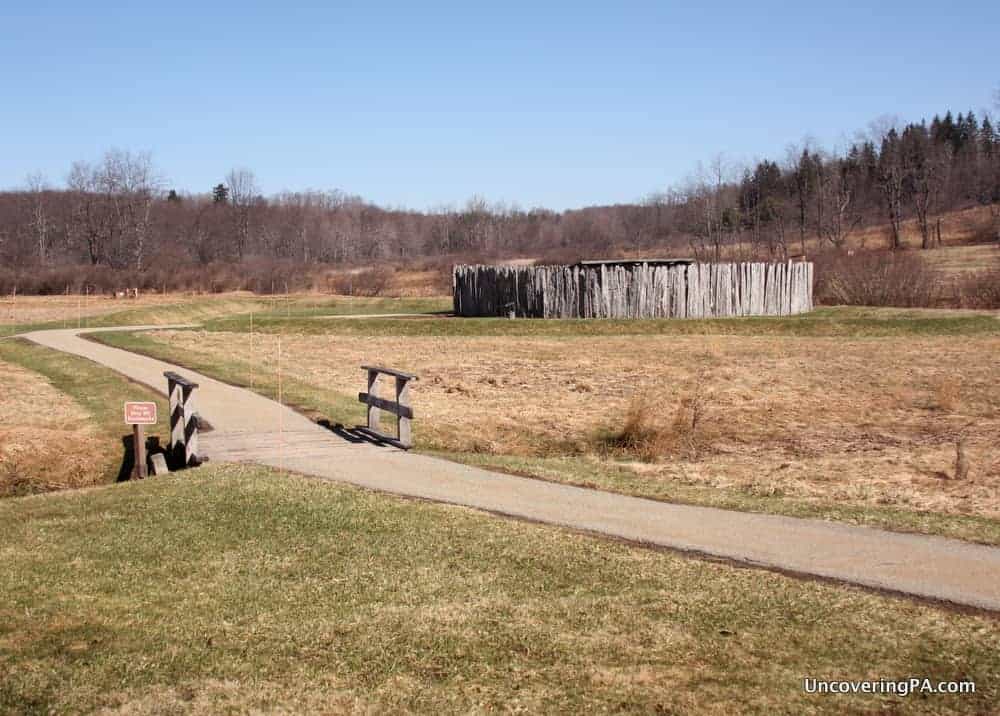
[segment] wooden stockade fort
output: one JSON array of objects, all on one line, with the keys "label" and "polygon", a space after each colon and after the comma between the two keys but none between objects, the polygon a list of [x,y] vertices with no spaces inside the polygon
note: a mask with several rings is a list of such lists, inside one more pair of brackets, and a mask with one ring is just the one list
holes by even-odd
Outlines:
[{"label": "wooden stockade fort", "polygon": [[459,265],[453,269],[453,299],[455,315],[551,318],[688,318],[785,315],[804,313],[812,310],[813,263],[701,263],[686,259],[634,259],[630,260],[584,261],[574,265],[552,266],[515,266]]}]

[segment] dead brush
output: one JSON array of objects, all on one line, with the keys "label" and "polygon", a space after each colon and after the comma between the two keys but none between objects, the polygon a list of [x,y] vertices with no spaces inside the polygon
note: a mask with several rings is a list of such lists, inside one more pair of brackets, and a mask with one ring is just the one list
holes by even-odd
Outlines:
[{"label": "dead brush", "polygon": [[691,460],[697,460],[710,443],[706,420],[711,401],[704,375],[700,375],[681,393],[671,419],[653,411],[657,399],[641,393],[633,397],[626,412],[622,428],[605,440],[605,447],[615,453],[632,456],[649,463],[663,457],[675,456]]}]

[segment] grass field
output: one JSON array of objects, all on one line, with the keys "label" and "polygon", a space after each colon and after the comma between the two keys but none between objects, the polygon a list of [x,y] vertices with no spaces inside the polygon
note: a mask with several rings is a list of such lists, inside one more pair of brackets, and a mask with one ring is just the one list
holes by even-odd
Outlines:
[{"label": "grass field", "polygon": [[[413,502],[258,468],[214,465],[167,478],[0,500],[0,713],[482,712],[839,713],[847,712],[987,713],[1000,696],[1000,633],[995,620],[855,589],[687,558],[445,506]],[[999,342],[993,314],[841,310],[819,311],[805,330],[800,319],[774,319],[751,336],[726,323],[593,328],[597,322],[458,321],[444,318],[323,320],[323,313],[435,310],[442,302],[348,304],[316,298],[258,306],[263,333],[228,331],[244,305],[185,307],[208,317],[208,329],[103,336],[109,342],[183,361],[228,381],[274,392],[277,340],[283,343],[284,396],[314,414],[359,421],[360,362],[378,360],[422,373],[414,393],[421,447],[451,458],[546,478],[681,501],[846,520],[1000,543],[989,437],[996,427],[996,369],[990,360]],[[15,340],[0,341],[0,376],[15,389],[0,394],[2,446],[18,445],[15,493],[112,481],[121,459],[121,400],[151,398],[148,391],[95,364]],[[636,395],[656,397],[670,423],[698,385],[707,397],[704,434],[669,445],[671,455],[651,458],[620,451],[614,443]],[[976,682],[975,695],[815,696],[803,692],[803,678],[894,679],[915,676]],[[971,421],[972,478],[964,483],[916,471],[949,469],[949,430]]]},{"label": "grass field", "polygon": [[[675,556],[450,507],[407,501],[260,469],[213,466],[192,473],[97,489],[0,501],[0,673],[0,711],[18,713],[434,712],[845,713],[988,713],[1000,698],[1000,633],[994,620],[841,587]],[[974,696],[814,696],[803,693],[803,677],[850,679],[910,677],[976,681]]]},{"label": "grass field", "polygon": [[[944,309],[912,309],[845,307],[821,307],[807,314],[785,317],[754,317],[709,319],[662,320],[604,319],[538,319],[472,318],[458,319],[422,316],[374,318],[331,325],[330,321],[314,320],[315,316],[287,316],[278,311],[254,315],[254,331],[266,333],[321,335],[336,334],[375,337],[387,335],[449,337],[493,336],[498,337],[536,336],[541,337],[638,336],[653,335],[674,336],[695,335],[834,337],[865,338],[934,336],[1000,335],[1000,312]],[[215,332],[247,333],[250,328],[249,314],[242,314],[206,320],[204,329]]]},{"label": "grass field", "polygon": [[[351,424],[360,421],[361,364],[375,362],[415,372],[421,379],[413,386],[418,447],[453,459],[534,476],[663,499],[804,516],[815,516],[1000,544],[1000,369],[990,357],[1000,352],[1000,320],[992,313],[824,308],[804,317],[735,321],[522,321],[434,318],[322,321],[265,315],[255,319],[255,334],[240,317],[211,320],[206,330],[104,335],[102,341],[179,362],[224,379],[275,396],[278,338],[282,343],[285,400],[311,415]],[[638,443],[630,444],[621,435],[637,405],[649,405]],[[953,480],[958,440],[971,460],[970,480]]]},{"label": "grass field", "polygon": [[409,313],[441,311],[450,308],[450,300],[439,297],[421,298],[378,298],[333,296],[318,294],[302,294],[259,296],[246,292],[209,295],[150,294],[137,300],[112,298],[108,296],[31,296],[5,297],[0,303],[0,338],[33,329],[52,328],[85,328],[127,325],[154,325],[199,323],[222,317],[242,316],[247,321],[253,312],[286,319],[318,316],[381,313]]}]

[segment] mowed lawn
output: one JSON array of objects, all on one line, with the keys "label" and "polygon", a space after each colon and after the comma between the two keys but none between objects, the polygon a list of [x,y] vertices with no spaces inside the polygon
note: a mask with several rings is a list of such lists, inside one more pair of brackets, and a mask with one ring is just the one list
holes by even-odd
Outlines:
[{"label": "mowed lawn", "polygon": [[[833,519],[1000,544],[1000,367],[1000,319],[988,312],[825,308],[801,317],[678,321],[564,321],[433,318],[343,320],[268,314],[257,316],[252,334],[247,316],[212,320],[204,330],[102,335],[103,341],[167,359],[276,397],[279,341],[284,400],[313,416],[351,424],[362,420],[356,396],[363,387],[362,363],[379,363],[419,374],[412,388],[418,449],[490,468],[666,500]],[[960,446],[969,464],[968,479],[956,480],[956,460]]]},{"label": "mowed lawn", "polygon": [[[410,501],[262,469],[219,465],[141,482],[0,501],[0,713],[338,712],[355,711],[446,713],[462,712],[833,713],[849,712],[988,713],[1000,699],[1000,632],[995,618],[961,613],[850,588],[682,557],[447,506]],[[913,676],[976,682],[975,695],[821,696],[804,693],[803,678],[894,679]]]}]

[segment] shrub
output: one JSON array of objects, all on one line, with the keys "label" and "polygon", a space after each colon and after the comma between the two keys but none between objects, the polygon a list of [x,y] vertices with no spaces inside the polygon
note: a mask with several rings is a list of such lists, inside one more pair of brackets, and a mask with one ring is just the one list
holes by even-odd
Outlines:
[{"label": "shrub", "polygon": [[939,275],[925,263],[919,255],[906,251],[866,251],[853,254],[846,252],[826,252],[814,258],[816,272],[815,295],[818,303],[830,305],[851,305],[917,307],[930,307],[940,304],[941,295]]},{"label": "shrub", "polygon": [[633,398],[626,412],[622,428],[605,440],[605,448],[620,454],[633,456],[641,460],[650,462],[666,456],[677,456],[695,460],[709,446],[710,440],[707,418],[711,400],[704,373],[692,381],[679,397],[672,419],[668,420],[654,412],[651,406],[656,405],[656,401],[644,395],[638,395]]},{"label": "shrub", "polygon": [[957,280],[958,305],[963,308],[984,309],[1000,309],[1000,268],[992,270],[965,274]]}]

